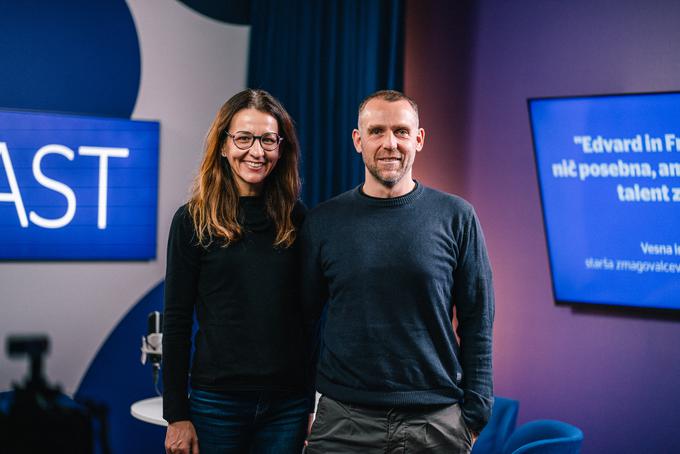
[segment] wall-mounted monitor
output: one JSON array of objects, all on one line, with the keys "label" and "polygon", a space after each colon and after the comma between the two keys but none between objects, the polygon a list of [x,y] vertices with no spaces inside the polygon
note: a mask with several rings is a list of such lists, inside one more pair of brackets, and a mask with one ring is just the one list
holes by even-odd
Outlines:
[{"label": "wall-mounted monitor", "polygon": [[28,112],[0,111],[0,260],[150,260],[156,258],[159,122]]},{"label": "wall-mounted monitor", "polygon": [[557,303],[628,306],[675,310],[680,309],[680,93],[652,93],[531,99],[528,103],[554,296]]}]

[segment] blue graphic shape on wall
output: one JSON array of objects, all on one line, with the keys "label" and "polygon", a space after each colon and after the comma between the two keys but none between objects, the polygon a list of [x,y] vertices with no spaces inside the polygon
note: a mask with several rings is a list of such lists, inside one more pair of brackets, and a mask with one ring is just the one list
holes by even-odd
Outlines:
[{"label": "blue graphic shape on wall", "polygon": [[252,0],[178,0],[182,3],[197,12],[211,18],[222,22],[234,24],[249,25],[250,21],[251,6]]},{"label": "blue graphic shape on wall", "polygon": [[156,257],[156,241],[159,122],[36,113],[0,111],[0,259],[29,260],[148,260]]},{"label": "blue graphic shape on wall", "polygon": [[144,296],[126,315],[104,342],[84,376],[75,395],[76,401],[91,400],[108,406],[109,440],[112,454],[157,453],[163,452],[163,442],[166,428],[137,420],[130,415],[130,407],[134,402],[156,396],[153,384],[150,364],[142,365],[140,361],[141,336],[146,334],[148,314],[153,311],[162,311],[164,288],[165,283],[161,282]]},{"label": "blue graphic shape on wall", "polygon": [[0,80],[0,107],[123,117],[129,118],[135,106],[140,82],[140,54],[138,38],[130,10],[124,0],[70,0],[66,2],[3,2],[0,20],[2,35],[0,42],[0,66],[2,73]]}]

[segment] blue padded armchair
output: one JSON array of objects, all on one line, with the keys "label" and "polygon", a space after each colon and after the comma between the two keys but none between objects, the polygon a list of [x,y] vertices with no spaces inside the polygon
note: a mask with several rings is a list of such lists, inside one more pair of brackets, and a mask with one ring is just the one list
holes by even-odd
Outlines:
[{"label": "blue padded armchair", "polygon": [[524,424],[515,430],[507,442],[503,450],[503,454],[579,454],[581,445],[583,440],[583,433],[579,428],[561,421],[553,420],[535,420]]},{"label": "blue padded armchair", "polygon": [[501,454],[504,446],[515,428],[519,406],[519,401],[501,397],[495,397],[491,416],[488,423],[479,436],[472,450],[472,454]]}]

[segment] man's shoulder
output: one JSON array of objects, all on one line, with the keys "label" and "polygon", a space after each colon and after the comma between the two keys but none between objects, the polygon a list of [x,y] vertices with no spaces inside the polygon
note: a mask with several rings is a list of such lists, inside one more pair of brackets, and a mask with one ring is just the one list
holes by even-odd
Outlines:
[{"label": "man's shoulder", "polygon": [[426,204],[431,205],[431,208],[435,208],[448,215],[453,214],[457,214],[465,216],[474,215],[474,209],[471,203],[457,195],[448,193],[432,188],[425,186],[423,193],[423,198]]},{"label": "man's shoulder", "polygon": [[351,206],[355,196],[356,188],[340,194],[332,198],[320,203],[307,213],[307,220],[312,219],[320,219],[322,218],[339,216],[345,208]]},{"label": "man's shoulder", "polygon": [[297,200],[293,208],[291,215],[294,225],[298,228],[303,222],[308,212],[308,208],[301,200]]}]

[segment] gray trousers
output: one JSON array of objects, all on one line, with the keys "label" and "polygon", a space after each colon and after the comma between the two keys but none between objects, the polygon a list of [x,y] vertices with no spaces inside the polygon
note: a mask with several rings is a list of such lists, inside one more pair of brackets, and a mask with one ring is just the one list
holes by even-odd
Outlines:
[{"label": "gray trousers", "polygon": [[358,406],[344,403],[322,396],[319,402],[305,454],[340,454],[359,453],[363,454],[430,453],[462,453],[467,454],[471,451],[472,443],[471,434],[464,422],[459,404],[443,406],[426,406],[415,408],[379,408]]}]

